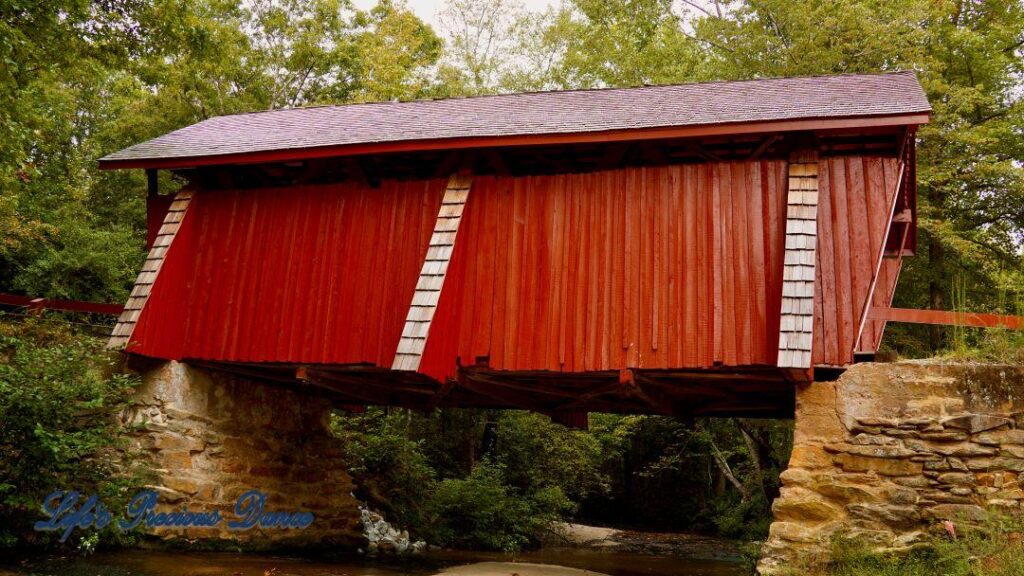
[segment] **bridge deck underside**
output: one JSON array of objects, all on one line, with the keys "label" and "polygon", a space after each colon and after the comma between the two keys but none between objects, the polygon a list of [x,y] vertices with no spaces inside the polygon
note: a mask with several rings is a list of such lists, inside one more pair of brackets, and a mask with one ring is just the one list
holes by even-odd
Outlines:
[{"label": "bridge deck underside", "polygon": [[767,366],[739,367],[704,370],[632,370],[573,373],[546,371],[501,371],[482,366],[460,367],[457,378],[440,382],[417,372],[389,370],[372,365],[312,365],[304,364],[216,362],[196,360],[187,362],[193,366],[255,380],[315,390],[331,399],[340,407],[356,407],[370,405],[394,406],[423,410],[446,407],[526,409],[551,415],[596,412],[669,415],[682,417],[707,416],[793,418],[795,399],[794,383],[806,374]]}]

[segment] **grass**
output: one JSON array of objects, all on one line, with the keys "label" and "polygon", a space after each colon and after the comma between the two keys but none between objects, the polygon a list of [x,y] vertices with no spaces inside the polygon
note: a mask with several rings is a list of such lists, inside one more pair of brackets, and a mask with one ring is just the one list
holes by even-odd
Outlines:
[{"label": "grass", "polygon": [[[1024,364],[1024,330],[1014,330],[1003,328],[980,329],[961,326],[953,326],[950,333],[950,350],[948,356],[954,359],[1015,364]],[[953,311],[970,311],[971,307],[968,300],[966,283],[962,278],[954,281],[951,296],[951,302]],[[1018,299],[1012,300],[1008,298],[1005,291],[996,289],[997,309],[1007,310],[1009,314],[1024,315],[1024,300]]]},{"label": "grass", "polygon": [[863,542],[839,536],[832,540],[832,562],[825,564],[795,567],[793,574],[814,576],[1024,576],[1024,515],[1012,515],[995,515],[983,525],[971,527],[959,525],[955,539],[944,532],[933,534],[924,544],[899,553],[877,553]]}]

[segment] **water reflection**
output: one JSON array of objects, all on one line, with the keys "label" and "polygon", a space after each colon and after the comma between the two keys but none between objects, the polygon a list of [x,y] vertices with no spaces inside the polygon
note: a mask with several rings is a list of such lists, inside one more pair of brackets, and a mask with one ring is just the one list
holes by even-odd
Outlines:
[{"label": "water reflection", "polygon": [[5,570],[0,567],[0,576],[31,574],[41,576],[430,576],[448,567],[487,561],[520,562],[557,565],[597,572],[613,576],[739,576],[747,573],[739,559],[699,559],[571,549],[548,549],[539,551],[512,555],[472,552],[442,552],[401,560],[342,559],[336,560],[310,560],[294,557],[246,554],[131,550],[101,553],[85,558],[30,561],[17,568]]}]

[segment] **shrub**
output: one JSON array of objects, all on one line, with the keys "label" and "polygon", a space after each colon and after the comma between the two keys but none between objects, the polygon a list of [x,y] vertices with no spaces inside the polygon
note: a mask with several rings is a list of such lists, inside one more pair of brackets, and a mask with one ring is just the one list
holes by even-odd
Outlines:
[{"label": "shrub", "polygon": [[34,319],[23,322],[5,322],[0,316],[0,546],[43,544],[55,540],[31,529],[45,496],[57,489],[76,490],[83,494],[96,493],[109,509],[129,496],[128,492],[135,479],[119,473],[117,449],[122,448],[119,423],[115,415],[122,410],[137,379],[133,376],[113,373],[112,357],[103,349],[103,341],[77,333],[62,323]]},{"label": "shrub", "polygon": [[431,502],[431,521],[429,536],[432,542],[457,548],[514,551],[536,544],[543,531],[548,530],[552,522],[558,519],[572,507],[571,503],[558,487],[547,487],[531,493],[521,493],[507,485],[505,469],[499,465],[485,463],[477,466],[466,479],[448,479],[441,482]]},{"label": "shrub", "polygon": [[381,408],[370,408],[365,414],[342,415],[336,414],[333,419],[333,430],[339,436],[348,461],[347,465],[359,488],[357,496],[385,514],[390,522],[410,530],[414,535],[419,536],[425,523],[425,505],[432,495],[436,484],[434,471],[423,452],[422,442],[410,439],[407,432],[409,421],[414,415],[404,410],[389,411]]},{"label": "shrub", "polygon": [[498,420],[497,435],[498,439],[494,461],[504,466],[506,478],[512,486],[527,492],[533,492],[547,488],[558,488],[575,503],[592,496],[606,496],[610,489],[610,478],[599,468],[603,459],[601,444],[595,435],[585,431],[573,430],[554,423],[546,416],[530,412],[509,410],[502,412]]}]

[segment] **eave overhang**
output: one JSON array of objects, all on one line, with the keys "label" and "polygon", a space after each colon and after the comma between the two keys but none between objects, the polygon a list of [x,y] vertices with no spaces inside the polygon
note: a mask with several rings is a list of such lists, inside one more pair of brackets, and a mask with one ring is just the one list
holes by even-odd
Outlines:
[{"label": "eave overhang", "polygon": [[276,149],[232,154],[121,159],[99,159],[99,168],[103,170],[126,169],[186,169],[206,166],[255,164],[298,161],[323,158],[407,152],[436,151],[501,147],[587,144],[783,132],[844,130],[848,129],[911,126],[929,123],[930,112],[919,113],[837,118],[814,118],[778,121],[769,121],[662,127],[607,131],[512,135],[377,142],[316,147]]}]

